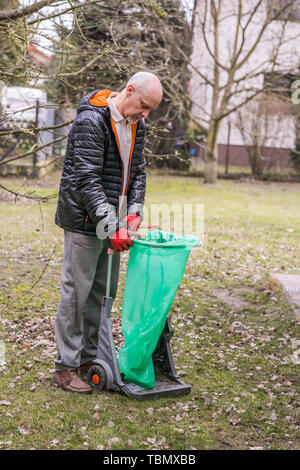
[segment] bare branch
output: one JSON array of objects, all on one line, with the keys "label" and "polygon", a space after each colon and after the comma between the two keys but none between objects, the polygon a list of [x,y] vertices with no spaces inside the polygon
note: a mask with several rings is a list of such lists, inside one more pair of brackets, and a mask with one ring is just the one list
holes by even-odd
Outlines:
[{"label": "bare branch", "polygon": [[[248,95],[246,99],[245,97],[245,100],[241,102],[237,105],[229,109],[218,116],[218,121],[222,120],[223,119],[227,116],[234,112],[256,97],[262,91],[261,89],[257,89],[252,95]],[[245,91],[247,91],[246,89]]]},{"label": "bare branch", "polygon": [[17,199],[17,197],[25,198],[33,200],[37,202],[50,203],[48,202],[52,203],[51,200],[52,199],[56,198],[57,194],[56,193],[52,195],[46,196],[33,195],[36,193],[33,191],[26,193],[20,193],[11,189],[10,189],[5,186],[1,184],[0,183],[0,188],[10,193],[15,195]]},{"label": "bare branch", "polygon": [[54,18],[63,15],[72,11],[74,11],[79,8],[79,9],[91,5],[96,4],[100,6],[104,4],[104,2],[100,2],[99,0],[89,0],[91,1],[87,1],[83,4],[79,4],[71,6],[73,7],[66,8],[66,9],[53,14],[47,15],[43,15],[40,11],[38,12],[40,16],[28,22],[27,24],[30,25]]},{"label": "bare branch", "polygon": [[31,14],[37,11],[46,6],[48,6],[58,1],[56,0],[41,0],[37,2],[36,2],[32,5],[20,9],[16,9],[7,11],[0,11],[0,21],[5,21],[17,19]]},{"label": "bare branch", "polygon": [[32,127],[28,129],[26,128],[22,128],[17,130],[12,130],[4,131],[0,132],[0,136],[9,135],[13,135],[21,133],[28,133],[28,130],[32,131],[33,132],[38,132],[42,131],[53,130],[63,127],[68,126],[68,125],[73,123],[74,120],[69,120],[71,121],[66,121],[63,123],[56,125],[44,127],[36,128],[37,127]]},{"label": "bare branch", "polygon": [[[254,42],[242,60],[236,64],[237,69],[238,68],[242,67],[249,58],[253,53],[259,44],[266,29],[269,25],[271,21],[280,17],[284,11],[292,5],[292,2],[288,2],[283,8],[279,9],[277,13],[272,17],[271,16],[271,9],[268,10],[266,19],[265,20]],[[263,0],[258,1],[258,6],[261,4]]]},{"label": "bare branch", "polygon": [[46,144],[39,146],[38,146],[35,144],[32,146],[30,150],[8,160],[7,160],[0,162],[0,166],[4,165],[13,161],[15,161],[28,156],[36,153],[37,151],[42,150],[46,147],[50,146],[67,138],[67,136],[63,136],[61,137],[53,140]]}]

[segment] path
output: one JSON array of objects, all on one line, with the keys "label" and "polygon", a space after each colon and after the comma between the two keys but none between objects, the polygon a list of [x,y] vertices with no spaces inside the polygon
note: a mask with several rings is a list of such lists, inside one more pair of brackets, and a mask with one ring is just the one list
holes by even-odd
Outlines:
[{"label": "path", "polygon": [[300,321],[300,275],[286,274],[270,273],[271,277],[276,280],[279,281],[287,295],[288,300],[294,308],[294,312],[297,320]]}]

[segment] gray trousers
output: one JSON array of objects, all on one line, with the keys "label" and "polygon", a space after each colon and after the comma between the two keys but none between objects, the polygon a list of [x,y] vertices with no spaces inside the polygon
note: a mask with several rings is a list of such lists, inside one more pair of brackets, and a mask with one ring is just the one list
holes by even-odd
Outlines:
[{"label": "gray trousers", "polygon": [[[108,239],[102,241],[95,236],[89,236],[64,230],[64,251],[61,276],[61,295],[55,322],[55,333],[58,357],[55,361],[55,370],[61,370],[65,369],[74,370],[83,364],[96,358],[98,341],[98,333],[102,298],[106,292],[107,258]],[[112,259],[112,268],[110,297],[115,298],[118,284],[120,259],[120,253],[114,252]]]}]

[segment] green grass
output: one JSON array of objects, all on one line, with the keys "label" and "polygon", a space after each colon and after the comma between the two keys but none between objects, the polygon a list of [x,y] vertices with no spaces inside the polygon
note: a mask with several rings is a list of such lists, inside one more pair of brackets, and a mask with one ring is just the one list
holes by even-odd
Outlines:
[{"label": "green grass", "polygon": [[[299,175],[299,173],[295,169],[291,167],[291,168],[281,168],[279,173],[275,168],[267,169],[263,170],[263,175],[275,175],[279,174],[286,175]],[[251,167],[249,166],[241,166],[229,165],[228,170],[228,174],[243,174],[250,175],[252,174]],[[197,165],[199,166],[190,167],[190,171],[204,171],[204,165]],[[218,173],[220,174],[224,174],[226,170],[226,169],[225,165],[218,165]]]},{"label": "green grass", "polygon": [[[234,173],[245,173],[250,175],[251,173],[251,168],[248,166],[229,166],[228,168],[228,172],[229,174]],[[204,171],[204,165],[198,165],[193,167],[192,168],[191,166],[190,171],[194,170],[199,171]],[[219,164],[218,169],[219,174],[224,173],[225,173],[226,167],[225,169],[225,165],[220,165]]]},{"label": "green grass", "polygon": [[[204,245],[191,253],[183,278],[170,311],[175,333],[171,343],[177,371],[184,381],[192,385],[192,392],[188,396],[138,402],[115,393],[106,392],[80,396],[50,387],[55,351],[53,324],[59,298],[60,273],[64,234],[53,222],[56,204],[15,203],[0,192],[0,206],[2,225],[0,242],[1,254],[1,338],[6,348],[6,366],[1,367],[0,398],[1,428],[0,447],[4,449],[244,449],[258,446],[268,449],[299,449],[299,417],[297,413],[299,390],[299,366],[291,361],[293,340],[299,339],[299,325],[281,287],[270,279],[269,272],[300,273],[300,212],[300,185],[294,184],[219,182],[215,185],[205,185],[198,179],[154,175],[150,172],[147,185],[147,207],[155,203],[204,204]],[[32,190],[45,197],[58,191],[59,175],[54,173],[42,182],[1,179],[1,183],[22,192]],[[122,255],[120,285],[113,313],[116,322],[120,322],[120,316],[128,256]],[[213,294],[217,289],[229,293],[233,299],[242,298],[248,305],[237,309]]]}]

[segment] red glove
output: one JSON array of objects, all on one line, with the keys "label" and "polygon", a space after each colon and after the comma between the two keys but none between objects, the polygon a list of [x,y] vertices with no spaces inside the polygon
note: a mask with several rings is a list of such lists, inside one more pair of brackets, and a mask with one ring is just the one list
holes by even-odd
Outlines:
[{"label": "red glove", "polygon": [[132,240],[131,240],[127,229],[123,228],[122,228],[118,230],[114,236],[110,237],[110,240],[114,251],[118,251],[122,252],[125,250],[129,249],[133,244]]},{"label": "red glove", "polygon": [[140,217],[136,214],[129,214],[124,218],[124,222],[126,223],[126,228],[134,232],[137,231],[141,222]]}]

